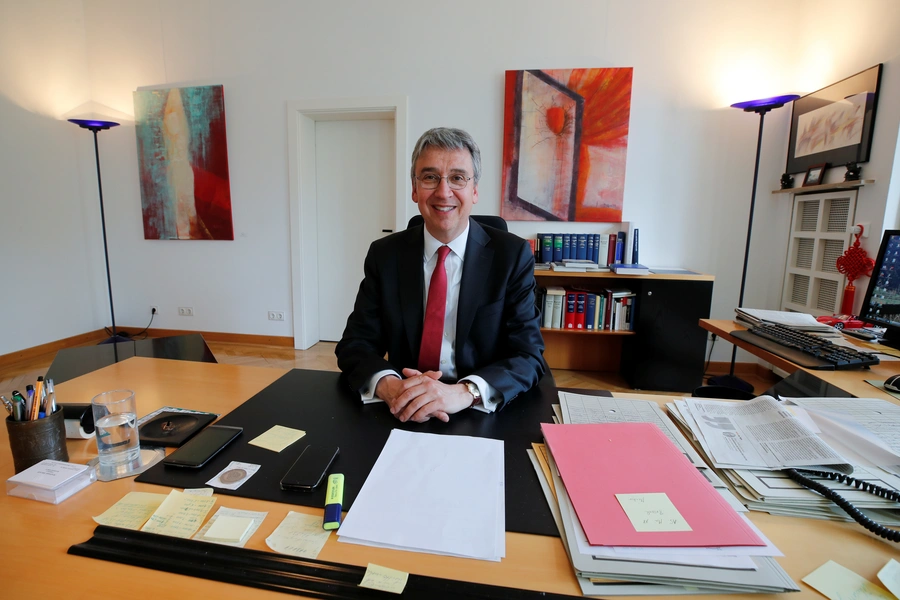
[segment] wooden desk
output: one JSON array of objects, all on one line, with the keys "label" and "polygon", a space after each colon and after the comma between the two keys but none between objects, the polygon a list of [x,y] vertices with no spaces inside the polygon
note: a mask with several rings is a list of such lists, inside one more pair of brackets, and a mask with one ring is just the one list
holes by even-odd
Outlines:
[{"label": "wooden desk", "polygon": [[[894,397],[867,383],[866,379],[883,381],[892,375],[900,373],[900,361],[883,361],[878,365],[865,369],[840,370],[834,371],[806,369],[792,362],[777,356],[757,346],[731,336],[731,331],[748,329],[747,327],[729,320],[700,319],[700,327],[715,334],[724,340],[740,348],[789,373],[799,370],[805,371],[857,397],[866,397],[887,399],[896,402]],[[863,351],[881,350],[862,342],[856,345]]]},{"label": "wooden desk", "polygon": [[[265,598],[287,597],[271,592],[65,554],[70,545],[89,540],[96,524],[91,520],[130,491],[162,492],[165,488],[124,479],[111,482],[97,482],[58,505],[0,495],[0,508],[6,532],[0,545],[0,564],[4,564],[4,598],[95,597],[97,585],[134,599],[166,597]],[[59,402],[86,402],[98,392],[123,387],[135,389],[139,412],[144,414],[168,404],[226,413],[283,375],[285,370],[135,357],[56,386]],[[390,550],[340,543],[332,536],[318,557],[322,560],[364,566],[370,562],[416,574],[581,596],[561,541],[553,537],[506,533],[507,556],[499,563]],[[771,516],[763,513],[750,513],[750,517],[786,555],[780,562],[796,582],[831,558],[871,580],[888,559],[897,556],[899,546],[880,541],[857,525]],[[322,510],[228,496],[218,496],[216,507],[268,511],[268,517],[246,547],[268,552],[264,541],[291,510],[320,515]],[[94,441],[69,440],[70,461],[83,463],[97,455]],[[0,434],[0,472],[5,480],[14,473],[5,427]],[[804,592],[791,598],[820,598],[815,592],[801,584]],[[654,396],[662,404],[671,398]],[[643,398],[633,393],[624,397]]]}]

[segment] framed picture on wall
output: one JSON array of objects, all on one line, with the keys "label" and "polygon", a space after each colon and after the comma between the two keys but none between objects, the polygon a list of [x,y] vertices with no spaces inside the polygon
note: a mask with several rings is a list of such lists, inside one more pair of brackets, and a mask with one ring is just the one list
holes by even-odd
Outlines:
[{"label": "framed picture on wall", "polygon": [[865,162],[869,160],[882,67],[880,64],[793,101],[790,136],[785,173],[797,173],[808,171],[812,166],[824,163],[835,165]]},{"label": "framed picture on wall", "polygon": [[821,184],[824,179],[824,174],[827,167],[827,163],[820,164],[811,166],[807,171],[802,185],[803,187],[817,185]]}]

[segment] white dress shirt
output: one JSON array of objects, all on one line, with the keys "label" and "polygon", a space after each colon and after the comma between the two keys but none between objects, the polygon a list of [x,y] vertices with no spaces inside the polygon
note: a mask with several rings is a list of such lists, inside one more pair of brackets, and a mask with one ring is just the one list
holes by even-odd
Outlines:
[{"label": "white dress shirt", "polygon": [[[459,297],[465,252],[468,238],[469,226],[464,232],[447,244],[451,250],[445,260],[445,268],[447,275],[447,288],[446,309],[440,357],[440,369],[443,379],[456,379],[457,371],[455,357],[455,338]],[[423,267],[426,286],[423,296],[423,307],[427,305],[428,287],[438,259],[437,250],[444,244],[435,238],[423,226],[424,236]],[[472,407],[485,412],[494,412],[501,399],[493,397],[493,389],[484,379],[476,375],[468,375],[464,380],[473,382],[481,392],[482,404]],[[375,374],[370,381],[368,386],[361,391],[361,397],[364,402],[379,401],[373,394],[379,380],[386,375],[401,376],[393,370],[385,370]]]}]

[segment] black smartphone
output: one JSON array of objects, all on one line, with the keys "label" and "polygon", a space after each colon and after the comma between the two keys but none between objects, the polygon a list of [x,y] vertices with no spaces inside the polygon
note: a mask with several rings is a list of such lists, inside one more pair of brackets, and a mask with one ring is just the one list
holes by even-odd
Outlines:
[{"label": "black smartphone", "polygon": [[212,425],[204,429],[175,451],[163,459],[163,463],[170,466],[193,468],[200,468],[242,433],[243,429],[239,427]]},{"label": "black smartphone", "polygon": [[328,470],[339,453],[339,447],[333,446],[321,446],[309,445],[303,451],[280,482],[282,490],[303,491],[312,491],[323,481]]}]

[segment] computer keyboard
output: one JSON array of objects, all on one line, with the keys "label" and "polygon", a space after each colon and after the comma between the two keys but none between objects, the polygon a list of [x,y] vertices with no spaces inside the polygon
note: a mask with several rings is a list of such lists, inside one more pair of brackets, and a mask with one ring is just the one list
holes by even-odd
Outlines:
[{"label": "computer keyboard", "polygon": [[879,359],[873,354],[834,344],[830,340],[784,326],[773,324],[763,324],[744,331],[733,331],[730,335],[764,349],[782,358],[809,369],[828,370],[856,369],[879,364]]}]

